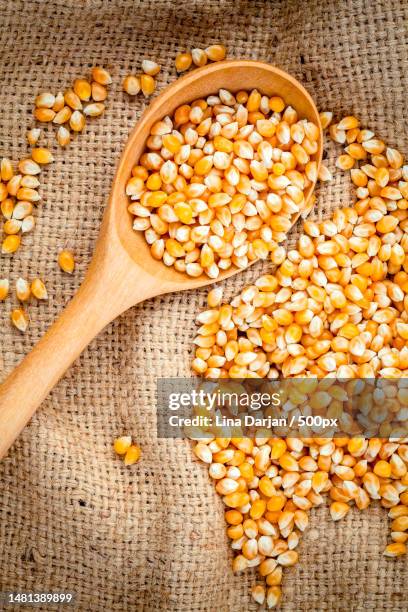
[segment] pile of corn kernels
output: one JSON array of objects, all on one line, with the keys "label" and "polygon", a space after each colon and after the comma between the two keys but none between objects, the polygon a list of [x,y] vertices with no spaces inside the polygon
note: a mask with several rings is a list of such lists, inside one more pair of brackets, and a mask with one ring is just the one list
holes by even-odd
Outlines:
[{"label": "pile of corn kernels", "polygon": [[[257,378],[300,377],[307,387],[310,378],[327,380],[328,394],[337,379],[402,378],[408,375],[408,169],[399,151],[385,145],[373,132],[361,128],[358,120],[351,116],[330,127],[330,134],[334,140],[345,145],[345,153],[338,158],[337,167],[350,170],[358,199],[354,206],[336,209],[331,219],[320,222],[306,221],[296,248],[289,250],[277,245],[271,252],[271,260],[277,266],[275,272],[261,277],[228,304],[222,304],[221,288],[212,289],[208,297],[209,309],[199,315],[193,371],[207,378]],[[226,507],[227,532],[234,552],[233,568],[236,573],[256,565],[264,581],[251,589],[254,599],[273,608],[280,602],[282,569],[298,561],[297,544],[309,521],[308,511],[324,502],[323,494],[327,493],[331,501],[330,512],[334,521],[343,518],[354,504],[359,510],[367,508],[373,500],[379,500],[391,519],[391,541],[383,553],[390,558],[405,554],[408,537],[408,437],[399,437],[388,416],[398,398],[405,422],[408,403],[405,391],[396,399],[395,389],[374,408],[380,437],[309,438],[267,437],[263,431],[253,437],[221,437],[219,432],[198,441],[194,450],[198,458],[205,462]],[[325,112],[321,120],[327,127],[332,117]],[[296,409],[297,402],[294,396],[292,408]],[[338,402],[333,392],[332,405]]]},{"label": "pile of corn kernels", "polygon": [[233,265],[243,269],[258,258],[265,259],[286,236],[293,223],[307,207],[305,195],[318,179],[317,161],[319,130],[316,125],[302,118],[278,96],[264,96],[256,90],[233,93],[221,88],[217,94],[178,107],[173,115],[155,123],[152,127],[146,150],[133,170],[125,190],[131,201],[128,209],[135,217],[133,226],[136,231],[143,231],[153,257],[195,278],[204,273],[214,279]]}]

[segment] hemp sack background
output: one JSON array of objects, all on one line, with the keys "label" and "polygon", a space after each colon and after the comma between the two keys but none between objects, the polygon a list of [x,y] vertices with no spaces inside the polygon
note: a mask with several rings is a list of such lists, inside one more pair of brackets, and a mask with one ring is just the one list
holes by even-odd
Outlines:
[{"label": "hemp sack background", "polygon": [[[48,398],[0,467],[0,590],[74,590],[77,611],[111,611],[244,612],[257,609],[248,592],[256,571],[232,576],[222,505],[204,466],[195,461],[188,441],[155,439],[155,377],[189,375],[195,314],[205,303],[205,290],[157,298],[133,309],[109,326],[88,348]],[[174,59],[177,52],[222,41],[228,48],[228,57],[261,59],[283,68],[301,80],[323,110],[332,110],[338,116],[352,112],[391,144],[408,153],[406,93],[408,89],[408,4],[406,0],[247,1],[241,0],[53,0],[0,0],[0,153],[15,160],[28,151],[24,133],[32,124],[32,103],[37,92],[64,90],[76,76],[87,75],[91,66],[98,64],[110,69],[114,78],[104,115],[87,126],[65,151],[56,147],[56,162],[43,172],[42,187],[43,203],[38,206],[36,227],[17,254],[0,259],[1,278],[42,276],[46,281],[51,300],[30,306],[32,324],[24,337],[8,323],[14,297],[0,306],[0,377],[4,378],[49,326],[78,287],[91,256],[116,165],[127,136],[147,103],[141,95],[133,100],[120,90],[123,77],[130,72],[139,72],[142,58],[153,58],[163,66],[158,78],[158,90],[176,78]],[[382,556],[389,530],[386,512],[374,506],[364,513],[353,509],[341,523],[333,524],[325,507],[312,512],[312,524],[301,540],[299,564],[283,573],[283,611],[313,610],[405,610],[408,597],[408,559],[390,560]],[[337,170],[334,181],[320,188],[314,216],[321,219],[348,200],[349,178]],[[133,435],[144,449],[140,463],[129,469],[112,453],[112,438],[125,432]],[[78,265],[73,277],[61,273],[56,262],[57,252],[65,246],[74,249]],[[224,283],[227,296],[232,296],[261,273],[262,264]],[[106,287],[107,299],[116,299]],[[54,147],[53,131],[48,138]]]}]

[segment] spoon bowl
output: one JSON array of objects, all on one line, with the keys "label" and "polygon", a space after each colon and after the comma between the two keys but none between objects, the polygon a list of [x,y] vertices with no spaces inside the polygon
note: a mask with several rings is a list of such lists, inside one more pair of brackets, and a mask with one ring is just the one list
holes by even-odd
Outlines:
[{"label": "spoon bowl", "polygon": [[[248,60],[228,60],[202,67],[180,78],[164,90],[149,106],[131,133],[123,153],[114,181],[106,222],[114,224],[121,244],[139,266],[163,282],[164,292],[195,288],[214,283],[229,277],[240,271],[237,267],[233,267],[225,271],[221,270],[218,279],[210,279],[204,274],[197,278],[190,277],[152,258],[149,247],[144,238],[143,232],[135,232],[132,228],[132,216],[127,212],[128,199],[125,193],[126,184],[131,174],[132,167],[137,163],[144,150],[146,141],[155,122],[167,115],[171,115],[177,107],[218,92],[219,88],[225,88],[234,93],[243,89],[250,90],[256,88],[263,94],[270,96],[279,95],[298,112],[299,117],[308,119],[319,127],[318,151],[316,155],[317,164],[321,162],[323,138],[318,111],[311,97],[302,85],[290,75],[269,64]],[[313,182],[305,192],[305,201],[309,199],[315,187]]]},{"label": "spoon bowl", "polygon": [[[211,64],[190,72],[165,89],[149,106],[131,133],[118,165],[108,206],[105,213],[93,258],[81,287],[57,320],[33,349],[0,386],[0,459],[4,456],[13,442],[30,419],[38,407],[68,368],[95,336],[110,322],[130,307],[151,297],[171,292],[201,287],[225,279],[240,271],[237,267],[221,272],[217,279],[211,279],[203,274],[197,278],[192,278],[154,259],[142,233],[133,231],[125,189],[133,166],[138,163],[153,124],[167,115],[171,115],[178,106],[215,93],[221,88],[234,92],[256,88],[264,95],[279,95],[298,112],[299,116],[316,124],[319,128],[318,151],[315,158],[320,165],[322,154],[322,131],[318,113],[312,98],[298,81],[282,70],[261,62],[246,60],[233,60]],[[315,185],[311,184],[305,194],[305,201],[311,196]]]}]

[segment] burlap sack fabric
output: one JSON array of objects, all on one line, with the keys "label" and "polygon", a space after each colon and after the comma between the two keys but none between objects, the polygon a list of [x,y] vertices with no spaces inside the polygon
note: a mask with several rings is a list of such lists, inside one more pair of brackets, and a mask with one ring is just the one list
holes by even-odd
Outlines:
[{"label": "burlap sack fabric", "polygon": [[[188,441],[157,440],[155,430],[155,377],[188,375],[196,311],[204,304],[205,290],[157,298],[129,311],[97,338],[61,381],[0,466],[0,590],[74,590],[77,611],[169,610],[174,611],[243,612],[257,608],[248,594],[256,572],[233,577],[221,503],[205,470],[193,457]],[[106,66],[114,76],[106,114],[96,121],[64,151],[56,149],[56,161],[44,174],[42,191],[44,202],[38,209],[36,230],[24,240],[24,247],[12,258],[0,258],[0,277],[44,277],[50,293],[50,302],[31,305],[31,330],[24,337],[8,325],[12,299],[1,306],[1,377],[11,370],[47,328],[78,287],[91,256],[118,157],[129,132],[146,104],[142,98],[131,99],[119,90],[123,75],[139,70],[142,57],[156,59],[163,67],[158,79],[159,89],[175,78],[174,58],[177,51],[223,41],[229,48],[229,57],[262,59],[286,69],[303,82],[322,109],[332,110],[338,115],[352,111],[389,142],[408,153],[406,92],[408,88],[408,3],[395,0],[321,1],[167,0],[74,0],[38,1],[0,0],[0,153],[17,159],[25,152],[25,129],[31,125],[32,97],[41,90],[59,91],[95,64]],[[386,512],[374,507],[363,514],[353,509],[339,525],[331,522],[326,507],[312,512],[312,524],[300,544],[300,564],[285,572],[283,610],[407,610],[408,591],[408,559],[386,560],[382,555],[388,530]],[[333,208],[348,201],[348,180],[338,172],[333,182],[321,188],[314,216],[328,216]],[[129,431],[143,447],[142,461],[129,469],[111,452],[114,436]],[[61,274],[56,265],[57,251],[66,246],[74,249],[78,263],[74,277]],[[260,274],[261,265],[224,283],[229,297]],[[116,299],[106,286],[106,300]]]}]

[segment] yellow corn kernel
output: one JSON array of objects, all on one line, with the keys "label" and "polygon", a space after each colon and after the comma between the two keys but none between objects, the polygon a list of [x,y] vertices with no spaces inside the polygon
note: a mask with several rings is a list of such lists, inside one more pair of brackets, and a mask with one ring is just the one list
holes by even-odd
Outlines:
[{"label": "yellow corn kernel", "polygon": [[131,436],[122,436],[115,439],[113,444],[115,452],[119,455],[123,455],[126,454],[127,450],[130,448],[132,440],[131,441]]},{"label": "yellow corn kernel", "polygon": [[64,96],[64,100],[67,106],[68,105],[74,111],[78,110],[78,111],[82,110],[82,103],[78,95],[71,89],[70,89],[65,92]]},{"label": "yellow corn kernel", "polygon": [[124,78],[122,86],[124,91],[130,95],[135,96],[140,92],[141,88],[140,78],[136,76],[132,75],[129,75]]},{"label": "yellow corn kernel", "polygon": [[153,76],[157,75],[160,71],[161,68],[160,65],[155,62],[151,60],[143,60],[142,63],[142,72],[148,75]]},{"label": "yellow corn kernel", "polygon": [[391,215],[385,215],[376,225],[376,229],[381,233],[388,233],[394,231],[397,226],[398,226],[399,220],[398,218]]},{"label": "yellow corn kernel", "polygon": [[84,109],[84,115],[92,117],[96,117],[102,115],[105,109],[105,105],[104,104],[99,102],[99,103],[95,102],[95,103],[88,104]]},{"label": "yellow corn kernel", "polygon": [[396,557],[406,554],[407,550],[406,544],[398,542],[396,542],[387,545],[384,551],[384,556],[391,557],[393,558]]},{"label": "yellow corn kernel", "polygon": [[21,242],[21,240],[20,236],[15,234],[13,234],[6,236],[7,237],[3,240],[2,247],[2,254],[11,254],[17,251],[20,246]]},{"label": "yellow corn kernel", "polygon": [[93,67],[92,70],[92,77],[93,81],[105,86],[110,84],[112,83],[112,79],[110,74],[108,71],[101,67]]},{"label": "yellow corn kernel", "polygon": [[285,452],[279,459],[279,463],[281,467],[285,470],[289,472],[298,472],[299,470],[299,466],[297,460],[289,453]]},{"label": "yellow corn kernel", "polygon": [[220,151],[226,153],[231,153],[233,149],[233,144],[231,140],[220,135],[217,135],[214,139],[213,143],[214,145],[215,150]]},{"label": "yellow corn kernel", "polygon": [[232,526],[227,529],[227,534],[230,539],[235,540],[239,539],[243,536],[244,532],[244,530],[242,524]]},{"label": "yellow corn kernel", "polygon": [[259,119],[256,123],[256,127],[259,134],[265,138],[269,138],[273,136],[275,134],[276,130],[276,126],[272,121],[265,119]]},{"label": "yellow corn kernel", "polygon": [[36,120],[40,121],[41,122],[52,122],[56,114],[55,111],[49,108],[45,108],[39,107],[41,108],[35,108],[33,113]]},{"label": "yellow corn kernel", "polygon": [[126,451],[124,458],[124,464],[128,466],[131,465],[135,464],[139,460],[141,455],[141,451],[140,447],[134,444],[132,444]]},{"label": "yellow corn kernel", "polygon": [[257,520],[261,518],[264,514],[265,513],[267,504],[265,500],[261,499],[256,499],[252,504],[249,513],[251,517],[253,520]]},{"label": "yellow corn kernel", "polygon": [[408,515],[403,515],[399,517],[398,517],[392,521],[391,527],[392,531],[397,531],[401,532],[406,531],[408,530]]},{"label": "yellow corn kernel", "polygon": [[55,116],[53,120],[53,123],[60,125],[64,124],[69,121],[72,115],[72,111],[70,107],[68,106],[64,106]]},{"label": "yellow corn kernel", "polygon": [[178,138],[175,135],[171,134],[167,134],[163,136],[163,146],[167,149],[172,153],[176,153],[180,151],[182,144]]},{"label": "yellow corn kernel", "polygon": [[47,290],[44,283],[40,278],[37,278],[32,281],[31,286],[31,292],[37,300],[46,300],[48,299],[48,295]]},{"label": "yellow corn kernel", "polygon": [[175,65],[177,72],[183,72],[189,69],[192,63],[192,56],[190,53],[186,52],[185,53],[181,53],[177,55],[175,61]]},{"label": "yellow corn kernel", "polygon": [[57,113],[63,108],[65,103],[64,96],[62,93],[63,92],[58,92],[56,96],[55,97],[55,101],[53,106],[52,109]]},{"label": "yellow corn kernel", "polygon": [[27,330],[29,322],[29,318],[26,312],[22,308],[12,309],[10,316],[11,321],[14,326],[20,331],[24,333]]},{"label": "yellow corn kernel", "polygon": [[92,99],[96,102],[102,102],[106,100],[108,93],[106,87],[94,81],[91,84],[91,95]]},{"label": "yellow corn kernel", "polygon": [[225,45],[216,44],[210,46],[205,49],[205,52],[209,60],[212,61],[216,62],[217,61],[221,61],[225,59],[227,51]]},{"label": "yellow corn kernel", "polygon": [[242,513],[237,510],[229,510],[225,512],[225,518],[226,522],[230,525],[234,525],[235,526],[242,523],[243,519]]},{"label": "yellow corn kernel", "polygon": [[75,262],[74,257],[72,251],[64,250],[59,253],[58,258],[58,263],[60,267],[63,271],[67,273],[72,274],[75,268]]},{"label": "yellow corn kernel", "polygon": [[251,593],[252,597],[255,601],[257,603],[261,605],[264,603],[266,595],[265,587],[262,585],[256,584],[258,585],[254,585],[251,589]]},{"label": "yellow corn kernel", "polygon": [[277,557],[277,561],[281,566],[286,567],[290,567],[296,564],[298,560],[298,555],[297,551],[293,550],[289,550],[282,553]]},{"label": "yellow corn kernel", "polygon": [[18,233],[21,229],[22,222],[20,220],[14,219],[8,219],[4,224],[3,229],[4,233],[9,235],[18,234]]},{"label": "yellow corn kernel", "polygon": [[204,50],[197,48],[196,48],[191,51],[192,58],[192,62],[198,67],[203,67],[207,62],[207,56]]},{"label": "yellow corn kernel", "polygon": [[389,478],[391,475],[391,468],[390,464],[386,461],[382,460],[379,460],[374,466],[373,470],[376,475],[382,478]]},{"label": "yellow corn kernel", "polygon": [[337,521],[343,518],[347,514],[350,509],[350,507],[347,503],[339,501],[335,501],[331,504],[330,508],[330,512],[331,516],[334,521]]},{"label": "yellow corn kernel", "polygon": [[357,160],[362,160],[366,159],[367,155],[367,153],[364,149],[362,145],[358,143],[351,143],[345,150],[346,152],[352,159]]},{"label": "yellow corn kernel", "polygon": [[325,129],[329,126],[332,121],[333,117],[333,113],[328,111],[324,111],[319,114],[319,116],[322,128]]},{"label": "yellow corn kernel", "polygon": [[244,492],[238,491],[225,496],[224,495],[223,500],[225,505],[231,508],[239,508],[245,505],[249,502],[249,495]]},{"label": "yellow corn kernel", "polygon": [[0,163],[0,176],[2,181],[7,182],[11,180],[13,178],[14,174],[13,167],[11,161],[7,158],[2,158],[2,159]]},{"label": "yellow corn kernel", "polygon": [[33,146],[36,144],[40,137],[41,133],[41,129],[37,128],[31,128],[27,133],[27,140],[30,145]]},{"label": "yellow corn kernel", "polygon": [[338,130],[348,130],[357,128],[360,124],[359,120],[356,117],[352,116],[345,116],[336,126]]},{"label": "yellow corn kernel", "polygon": [[56,137],[58,144],[62,147],[64,147],[68,145],[71,139],[69,130],[68,130],[63,126],[61,125],[58,130],[57,133]]},{"label": "yellow corn kernel", "polygon": [[48,149],[41,147],[37,148],[33,148],[31,152],[32,158],[37,164],[48,164],[54,161],[53,155],[51,153]]},{"label": "yellow corn kernel", "polygon": [[269,100],[269,107],[272,112],[276,112],[278,113],[282,112],[285,107],[285,103],[283,99],[281,97],[277,96],[272,96]]},{"label": "yellow corn kernel", "polygon": [[344,170],[349,170],[353,168],[355,164],[355,161],[350,155],[346,154],[342,154],[344,155],[340,155],[336,162],[336,166],[341,169]]},{"label": "yellow corn kernel", "polygon": [[30,286],[28,282],[24,279],[20,277],[20,278],[17,279],[16,284],[16,295],[18,300],[22,301],[26,301],[30,298],[31,292]]},{"label": "yellow corn kernel", "polygon": [[233,572],[236,573],[243,571],[248,568],[248,561],[242,554],[236,556],[233,560],[232,565]]},{"label": "yellow corn kernel", "polygon": [[153,77],[147,74],[142,74],[140,78],[140,84],[141,90],[144,96],[146,97],[150,96],[154,93],[156,85],[156,83]]},{"label": "yellow corn kernel", "polygon": [[177,216],[182,223],[186,224],[190,224],[192,221],[193,216],[193,212],[190,205],[185,202],[179,202],[174,205],[174,210]]},{"label": "yellow corn kernel", "polygon": [[81,101],[89,101],[91,94],[91,84],[85,79],[80,78],[75,80],[73,86],[74,91]]},{"label": "yellow corn kernel", "polygon": [[261,101],[261,94],[255,89],[254,88],[249,95],[248,100],[246,105],[248,112],[251,112],[258,111]]},{"label": "yellow corn kernel", "polygon": [[278,586],[270,586],[267,591],[266,600],[268,608],[273,608],[277,606],[279,604],[282,594],[281,588]]},{"label": "yellow corn kernel", "polygon": [[0,279],[0,301],[4,301],[7,297],[9,292],[9,280],[7,279]]},{"label": "yellow corn kernel", "polygon": [[52,93],[46,92],[39,94],[35,99],[35,103],[36,107],[43,108],[51,108],[54,106],[55,102],[55,97]]},{"label": "yellow corn kernel", "polygon": [[69,121],[69,124],[71,128],[74,132],[80,132],[84,129],[85,125],[86,122],[85,117],[79,110],[75,110],[72,114]]}]

